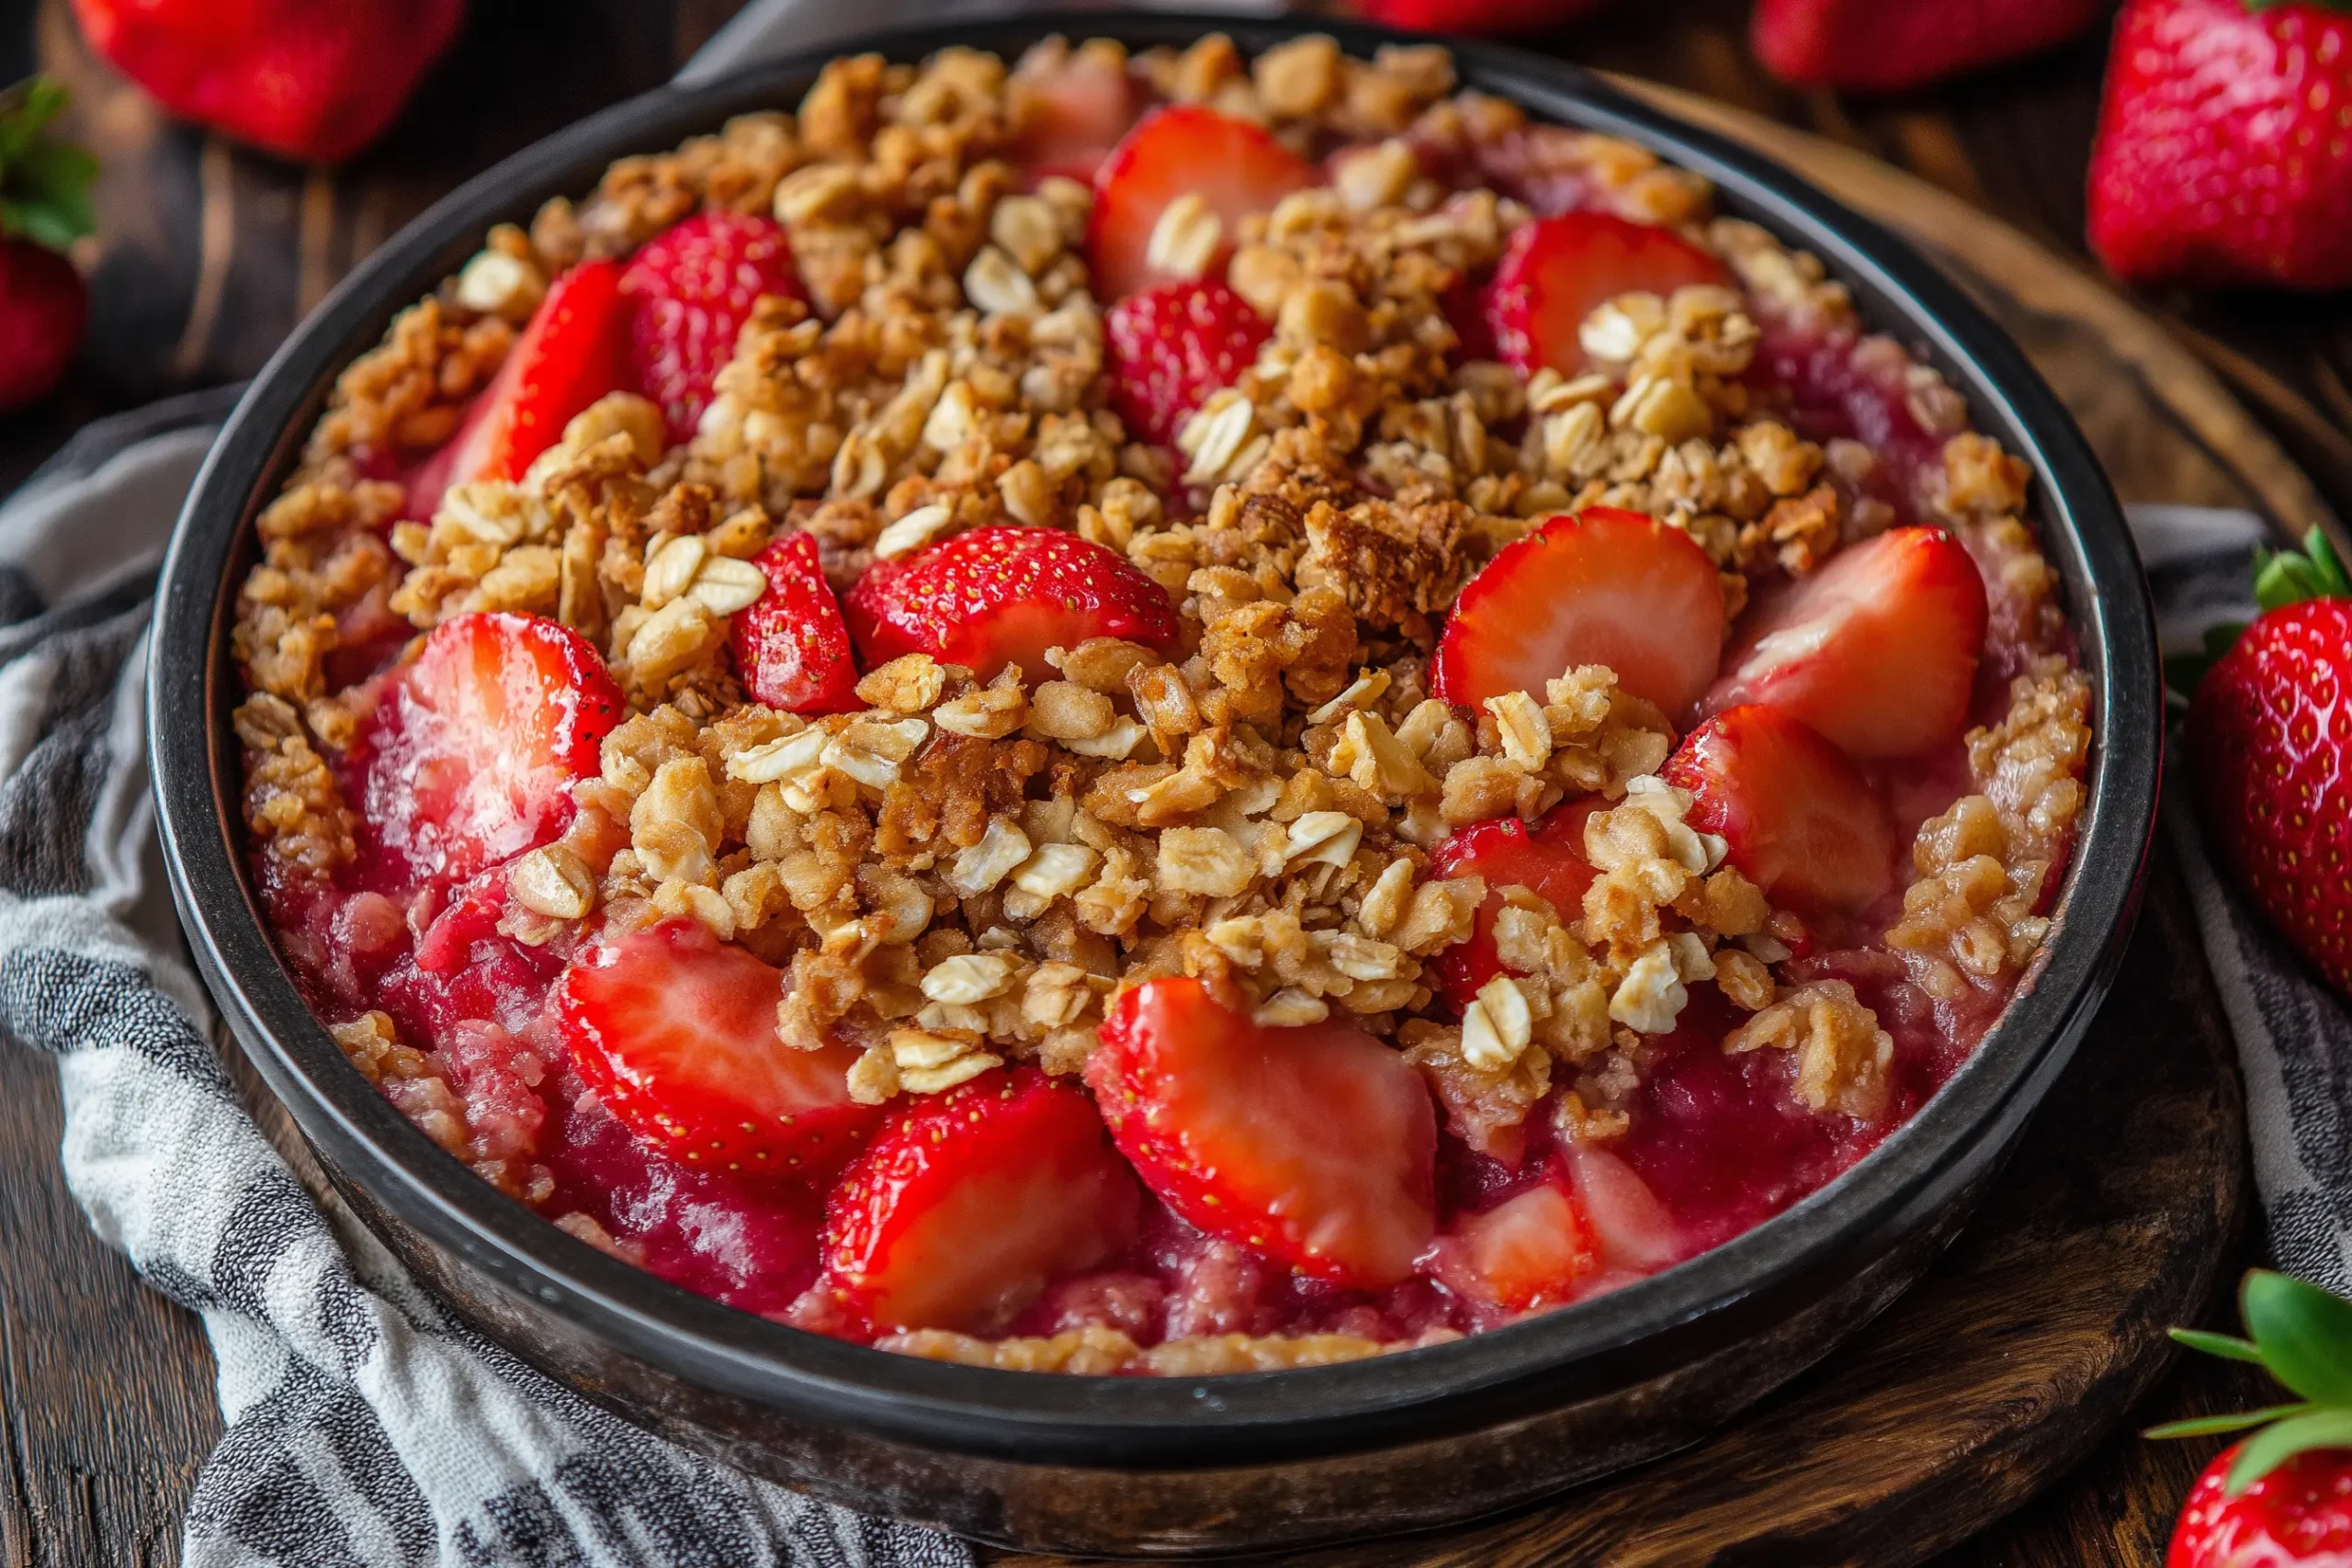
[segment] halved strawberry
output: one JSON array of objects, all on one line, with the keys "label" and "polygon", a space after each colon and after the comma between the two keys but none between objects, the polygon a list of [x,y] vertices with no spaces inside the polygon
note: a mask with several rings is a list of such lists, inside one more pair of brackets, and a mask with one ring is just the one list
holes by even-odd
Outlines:
[{"label": "halved strawberry", "polygon": [[429,520],[447,488],[481,479],[519,479],[535,457],[553,444],[572,417],[606,394],[633,386],[628,362],[629,307],[619,288],[623,270],[616,260],[582,262],[557,278],[489,386],[478,396],[454,438],[421,468],[410,483],[407,511],[412,517]]},{"label": "halved strawberry", "polygon": [[785,994],[784,974],[690,920],[672,920],[604,942],[569,967],[556,990],[557,1017],[581,1077],[631,1132],[674,1159],[699,1168],[782,1178],[827,1174],[851,1153],[880,1119],[880,1110],[851,1100],[845,1077],[858,1053],[841,1043],[808,1052],[786,1046],[777,1034],[777,1008]]},{"label": "halved strawberry", "polygon": [[1106,54],[1082,50],[1035,65],[1044,56],[1026,57],[1007,85],[1012,137],[1007,155],[1019,166],[1034,170],[1042,167],[1086,181],[1142,114],[1147,99],[1145,85],[1121,63]]},{"label": "halved strawberry", "polygon": [[[1151,236],[1167,207],[1183,194],[1197,194],[1222,225],[1221,249],[1229,249],[1239,218],[1270,210],[1283,196],[1318,183],[1317,167],[1282,145],[1263,127],[1198,106],[1162,107],[1148,115],[1121,141],[1097,172],[1089,242],[1094,295],[1105,303],[1172,277],[1151,267],[1148,258]],[[1221,260],[1210,269],[1221,274]]]},{"label": "halved strawberry", "polygon": [[1194,279],[1163,286],[1129,296],[1110,308],[1103,319],[1106,382],[1112,405],[1136,438],[1172,446],[1184,422],[1214,391],[1231,385],[1251,366],[1272,330],[1267,321],[1223,282]]},{"label": "halved strawberry", "polygon": [[752,559],[769,579],[762,598],[733,616],[729,627],[730,648],[741,682],[757,702],[802,715],[854,712],[863,707],[854,690],[859,677],[841,605],[823,572],[815,536],[801,531],[775,539]]},{"label": "halved strawberry", "polygon": [[716,377],[732,357],[741,328],[763,295],[806,300],[785,228],[772,218],[712,208],[688,218],[646,242],[629,263],[619,286],[632,305],[631,344],[636,369],[646,394],[662,407],[669,441],[682,444],[692,437],[712,395]]},{"label": "halved strawberry", "polygon": [[1661,772],[1668,782],[1692,794],[1690,826],[1724,838],[1730,862],[1776,902],[1809,911],[1826,908],[1859,913],[1891,888],[1895,874],[1896,837],[1886,804],[1846,755],[1793,716],[1764,705],[1743,705],[1713,716],[1687,737]]},{"label": "halved strawberry", "polygon": [[1964,723],[1985,632],[1987,607],[1983,577],[1964,547],[1942,528],[1906,525],[1841,551],[1815,572],[1761,600],[1745,617],[1724,675],[1707,694],[1702,710],[1712,714],[1745,703],[1767,703],[1802,720],[1855,759],[1869,760],[1910,756],[1958,737]]},{"label": "halved strawberry", "polygon": [[1621,294],[1641,291],[1665,296],[1684,286],[1727,283],[1730,276],[1720,261],[1668,229],[1646,225],[1604,212],[1582,210],[1531,221],[1514,233],[1487,290],[1484,311],[1500,358],[1528,375],[1546,366],[1564,376],[1575,376],[1589,363],[1580,341],[1580,327],[1592,311]]},{"label": "halved strawberry", "polygon": [[1429,1268],[1436,1279],[1456,1293],[1492,1306],[1521,1312],[1554,1307],[1574,1300],[1604,1266],[1598,1239],[1577,1194],[1556,1175],[1487,1211],[1463,1219],[1435,1245]]},{"label": "halved strawberry", "polygon": [[1378,1289],[1408,1278],[1434,1230],[1435,1116],[1427,1089],[1401,1055],[1340,1019],[1299,1027],[1267,1027],[1225,1007],[1197,979],[1168,976],[1133,987],[1119,996],[1084,1072],[1114,1138],[1148,1185],[1179,1214],[1204,1231],[1273,1257],[1312,1276],[1349,1287]]},{"label": "halved strawberry", "polygon": [[1552,812],[1532,830],[1514,817],[1475,823],[1449,836],[1430,852],[1430,879],[1476,874],[1485,879],[1488,891],[1470,938],[1438,953],[1425,970],[1436,990],[1457,1009],[1465,1008],[1479,989],[1502,970],[1492,934],[1495,917],[1504,906],[1503,887],[1524,886],[1549,901],[1565,922],[1580,919],[1584,895],[1596,874],[1582,852],[1584,824],[1600,804],[1594,800]]},{"label": "halved strawberry", "polygon": [[1099,1264],[1128,1245],[1137,1226],[1142,1197],[1133,1175],[1106,1140],[1102,1122],[1085,1094],[1028,1067],[984,1074],[941,1095],[913,1101],[899,1112],[846,1173],[828,1201],[820,1289],[870,1332],[929,1328],[999,1332],[1057,1276]]},{"label": "halved strawberry", "polygon": [[985,682],[1009,664],[1018,664],[1031,682],[1050,678],[1045,655],[1049,647],[1073,647],[1091,637],[1119,637],[1170,650],[1179,638],[1179,622],[1167,594],[1141,571],[1111,550],[1057,528],[992,525],[966,532],[899,560],[878,562],[852,588],[843,609],[849,630],[869,668],[915,650],[970,669]]},{"label": "halved strawberry", "polygon": [[474,613],[446,620],[426,637],[417,658],[391,675],[348,754],[363,825],[378,863],[390,868],[389,886],[450,886],[557,836],[573,815],[571,784],[599,771],[601,742],[623,714],[623,700],[594,649],[580,634],[552,620],[507,613]]},{"label": "halved strawberry", "polygon": [[1525,691],[1543,701],[1546,682],[1576,666],[1600,664],[1613,668],[1623,689],[1653,702],[1678,721],[1714,678],[1726,625],[1718,570],[1697,543],[1683,530],[1636,513],[1598,507],[1555,518],[1498,553],[1460,593],[1440,642],[1434,666],[1433,694],[1449,703],[1472,708],[1504,692]]}]

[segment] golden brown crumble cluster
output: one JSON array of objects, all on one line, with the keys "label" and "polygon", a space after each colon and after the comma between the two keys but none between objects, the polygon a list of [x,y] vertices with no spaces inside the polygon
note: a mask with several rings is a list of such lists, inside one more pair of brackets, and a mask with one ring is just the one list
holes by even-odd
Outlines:
[{"label": "golden brown crumble cluster", "polygon": [[[1466,712],[1429,696],[1436,624],[1468,575],[1540,518],[1597,503],[1639,509],[1684,526],[1717,563],[1735,614],[1754,580],[1801,574],[1893,521],[1865,446],[1803,440],[1746,380],[1765,318],[1837,327],[1853,316],[1842,289],[1758,228],[1710,216],[1707,186],[1626,142],[1527,122],[1513,105],[1455,87],[1443,50],[1390,48],[1362,62],[1311,37],[1248,62],[1214,38],[1136,62],[1161,96],[1262,120],[1296,146],[1347,138],[1333,180],[1240,224],[1228,276],[1272,326],[1256,364],[1188,421],[1175,454],[1132,439],[1104,403],[1102,314],[1082,258],[1090,188],[1053,177],[1026,191],[1004,155],[1058,41],[1017,64],[953,49],[915,68],[866,56],[832,62],[797,112],[749,115],[671,153],[621,160],[583,202],[550,201],[526,231],[510,227],[343,375],[294,481],[260,520],[264,556],[239,599],[248,823],[282,872],[328,879],[353,858],[353,823],[329,763],[350,742],[365,690],[331,690],[336,649],[481,608],[557,616],[600,646],[630,705],[562,838],[513,865],[506,931],[527,943],[685,917],[790,972],[785,1043],[854,1043],[856,1098],[936,1093],[1006,1060],[1075,1073],[1117,987],[1182,972],[1235,987],[1269,1023],[1348,1016],[1410,1055],[1467,1143],[1489,1148],[1556,1084],[1561,1126],[1577,1138],[1621,1135],[1651,1041],[1709,984],[1751,1017],[1724,1047],[1791,1051],[1802,1104],[1868,1118],[1883,1106],[1889,1039],[1849,986],[1775,980],[1801,931],[1683,819],[1690,799],[1656,778],[1676,738],[1665,715],[1589,667]],[[865,676],[861,712],[811,720],[746,702],[723,652],[729,621],[762,592],[751,557],[780,531],[809,531],[834,582],[975,525],[1067,527],[1128,558],[1179,603],[1185,636],[1174,656],[1106,638],[1056,651],[1049,680],[993,679],[911,654]],[[1966,426],[1959,395],[1887,340],[1864,340],[1945,451],[1941,493],[1922,499],[1997,576],[1996,628],[2041,656],[2004,723],[1968,738],[1978,790],[1920,830],[1916,883],[1890,940],[1939,998],[2011,983],[2048,929],[2037,908],[2081,804],[2088,686],[2059,655],[2052,576],[2022,523],[2025,468]],[[401,491],[358,477],[366,454],[413,460],[446,439],[557,272],[584,256],[617,255],[703,206],[773,213],[786,225],[811,299],[762,301],[690,442],[667,448],[651,403],[616,394],[582,413],[521,480],[458,486],[430,522],[397,521]],[[1583,324],[1591,369],[1572,378],[1459,358],[1442,300],[1529,216],[1513,199],[1425,178],[1414,143],[1585,186],[1591,203],[1679,229],[1724,257],[1741,285],[1620,297]],[[1580,909],[1431,870],[1430,850],[1456,828],[1591,799],[1583,846],[1598,874]],[[1189,1340],[1148,1349],[1093,1329],[1035,1342],[907,1336],[912,1353],[1073,1370],[1214,1371],[1369,1354],[1370,1342]],[[336,1031],[354,1060],[447,1146],[506,1186],[508,1151],[478,1147],[439,1069],[375,1013]],[[1490,892],[1504,967],[1458,1021],[1440,1021],[1424,964],[1464,937]],[[1159,263],[1213,253],[1182,214],[1154,239]]]}]

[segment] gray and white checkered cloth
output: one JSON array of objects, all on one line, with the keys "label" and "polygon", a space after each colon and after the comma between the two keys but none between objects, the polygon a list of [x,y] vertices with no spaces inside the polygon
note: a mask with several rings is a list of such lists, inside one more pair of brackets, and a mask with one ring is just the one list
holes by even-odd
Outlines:
[{"label": "gray and white checkered cloth", "polygon": [[57,1057],[65,1117],[63,1171],[95,1229],[156,1288],[200,1314],[216,1354],[226,1431],[188,1500],[184,1561],[193,1568],[969,1568],[971,1552],[951,1538],[822,1505],[693,1455],[594,1406],[449,1317],[364,1231],[332,1224],[242,1106],[204,1031],[209,1010],[185,965],[157,869],[141,731],[146,621],[162,544],[228,402],[209,393],[92,426],[0,511],[0,1032]]}]

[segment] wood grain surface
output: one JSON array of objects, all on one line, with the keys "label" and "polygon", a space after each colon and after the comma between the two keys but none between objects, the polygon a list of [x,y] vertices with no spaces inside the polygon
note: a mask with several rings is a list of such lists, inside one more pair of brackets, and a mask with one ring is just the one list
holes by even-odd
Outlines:
[{"label": "wood grain surface", "polygon": [[[1660,82],[1755,117],[1742,129],[1784,157],[1786,130],[1812,133],[1798,160],[1824,185],[1893,219],[1951,261],[1973,255],[1994,279],[1987,299],[2060,385],[2130,498],[2243,502],[2296,527],[2352,508],[2352,311],[2344,301],[2252,296],[2121,300],[2088,271],[2080,245],[2082,179],[2104,50],[2098,39],[1914,96],[1871,101],[1787,92],[1764,76],[1739,42],[1746,0],[1654,0],[1537,41],[1565,57]],[[80,49],[63,0],[0,0],[0,81],[40,62],[77,85],[74,130],[110,160],[98,193],[103,231],[79,256],[94,279],[94,330],[66,389],[42,409],[0,419],[0,492],[86,419],[161,393],[249,375],[336,276],[441,192],[541,134],[660,80],[734,9],[735,0],[478,0],[470,30],[385,141],[349,167],[314,172],[250,154],[165,120]],[[2144,1186],[2154,1172],[2053,1116],[1938,1276],[1977,1281],[2001,1330],[1984,1374],[1963,1374],[1941,1338],[1902,1337],[1912,1303],[1766,1416],[1860,1499],[1826,1537],[1782,1534],[1737,1557],[1743,1562],[1905,1562],[1877,1542],[1976,1536],[1936,1560],[1939,1568],[2155,1567],[2178,1499],[2213,1445],[2152,1445],[2119,1433],[2043,1495],[1999,1517],[2057,1460],[2013,1434],[2086,1429],[2088,1421],[1963,1425],[1949,1451],[1909,1437],[1918,1410],[1841,1398],[1867,1350],[1928,1374],[1934,1416],[1981,1376],[2059,1362],[2073,1343],[2077,1382],[2002,1382],[2004,1409],[2117,1415],[2134,1381],[2082,1342],[2084,1316],[2041,1312],[2024,1290],[2064,1264],[2065,1227],[2155,1247]],[[217,1433],[209,1361],[196,1320],[151,1293],[87,1230],[57,1173],[54,1074],[44,1062],[0,1048],[0,1565],[173,1563],[188,1480]],[[2136,1010],[2140,1031],[2083,1059],[2092,1101],[2126,1119],[2190,1106],[2180,1020],[2207,1006],[2164,990],[2202,972],[2189,953],[2149,967],[2148,947],[2184,932],[2177,894],[2163,881],[2132,962],[2165,1002]],[[1430,1561],[1489,1563],[1705,1561],[1632,1495],[1592,1509],[1597,1556],[1535,1515],[1476,1533],[1452,1557],[1338,1555],[1321,1563]],[[1768,1477],[1709,1446],[1668,1461],[1697,1528],[1756,1506]],[[2255,1403],[2260,1388],[2242,1369],[2201,1362],[2175,1371],[2130,1414],[2134,1424]],[[1973,1480],[1911,1529],[1902,1478],[1921,1456],[1946,1450]],[[2111,1318],[2143,1332],[2157,1315],[2143,1294]],[[2234,1167],[2206,1177],[2209,1198],[2239,1178]],[[1836,1445],[1857,1428],[1878,1435],[1863,1450]],[[2249,1239],[2230,1255],[2225,1273],[2254,1260]]]}]

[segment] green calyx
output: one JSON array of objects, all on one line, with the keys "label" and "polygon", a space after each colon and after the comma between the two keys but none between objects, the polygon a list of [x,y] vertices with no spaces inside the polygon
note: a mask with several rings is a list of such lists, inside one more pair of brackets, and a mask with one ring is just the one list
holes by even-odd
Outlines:
[{"label": "green calyx", "polygon": [[62,249],[96,228],[89,190],[99,168],[96,158],[85,150],[47,135],[48,128],[68,104],[68,90],[53,79],[37,75],[0,93],[0,235],[20,237],[53,249]]},{"label": "green calyx", "polygon": [[2174,1340],[2191,1349],[2262,1366],[2300,1401],[2248,1412],[2195,1418],[2152,1427],[2144,1435],[2154,1439],[2231,1434],[2259,1427],[2244,1443],[2224,1481],[2225,1494],[2234,1497],[2293,1456],[2312,1450],[2352,1448],[2352,1303],[2313,1286],[2267,1269],[2248,1272],[2239,1293],[2247,1338],[2180,1328],[2170,1331]]},{"label": "green calyx", "polygon": [[[2324,598],[2352,598],[2352,579],[2324,531],[2315,526],[2304,536],[2301,549],[2274,550],[2267,547],[2256,547],[2253,563],[2256,599],[2261,611],[2268,612],[2294,603]],[[2186,704],[2207,671],[2230,650],[2245,629],[2245,623],[2229,622],[2208,627],[2199,649],[2169,656],[2165,662],[2165,684],[2177,701]]]}]

